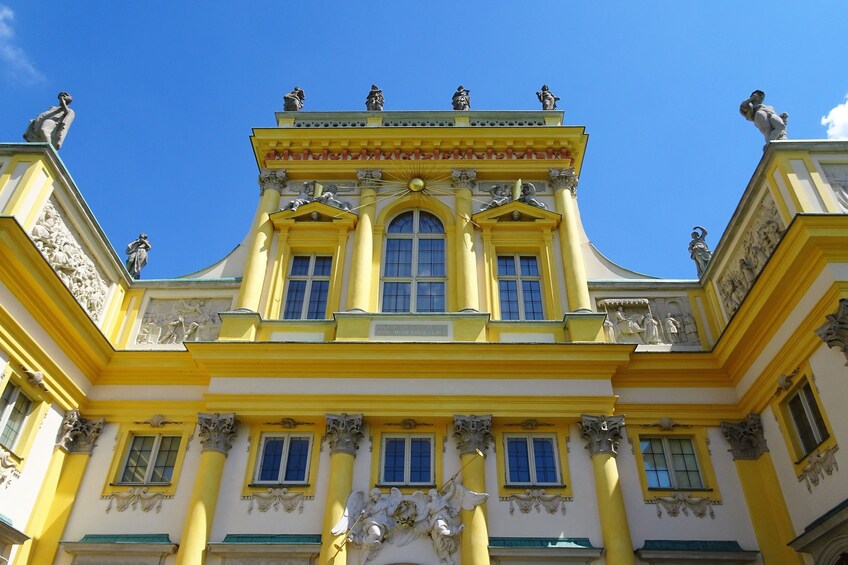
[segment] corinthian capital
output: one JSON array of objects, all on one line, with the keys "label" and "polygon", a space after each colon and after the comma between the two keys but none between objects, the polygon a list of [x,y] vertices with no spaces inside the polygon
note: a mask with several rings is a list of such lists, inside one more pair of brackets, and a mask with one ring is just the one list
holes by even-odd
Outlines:
[{"label": "corinthian capital", "polygon": [[553,168],[549,170],[549,179],[555,190],[563,188],[568,189],[572,194],[576,196],[577,190],[577,185],[579,180],[575,173],[574,168],[560,169]]},{"label": "corinthian capital", "polygon": [[355,456],[358,446],[358,441],[363,437],[362,428],[363,419],[361,414],[353,415],[343,413],[338,415],[326,414],[326,425],[325,436],[327,440],[331,455],[338,453],[350,454]]},{"label": "corinthian capital", "polygon": [[732,445],[730,450],[733,460],[755,460],[768,450],[765,438],[760,414],[750,413],[743,422],[730,422],[724,421],[720,422],[720,427],[725,439]]},{"label": "corinthian capital", "polygon": [[357,169],[357,179],[358,185],[362,188],[375,188],[381,180],[382,176],[382,170],[378,169]]},{"label": "corinthian capital", "polygon": [[281,194],[287,185],[287,171],[283,169],[261,169],[258,180],[260,187],[260,195],[264,194],[266,190],[274,190]]},{"label": "corinthian capital", "polygon": [[103,418],[95,420],[82,417],[77,409],[66,412],[60,427],[57,438],[57,446],[67,452],[74,453],[91,453],[95,444],[95,441],[102,431],[105,422]]},{"label": "corinthian capital", "polygon": [[236,419],[234,413],[224,414],[210,414],[198,413],[199,436],[202,448],[201,451],[217,451],[227,455],[231,447],[231,441],[236,435],[236,429],[239,423]]},{"label": "corinthian capital", "polygon": [[490,415],[482,416],[470,415],[468,416],[454,415],[454,432],[453,437],[457,439],[458,447],[461,455],[470,454],[479,451],[485,454],[494,439],[491,430],[492,420]]},{"label": "corinthian capital", "polygon": [[848,360],[848,299],[844,299],[839,300],[839,305],[836,311],[832,314],[826,315],[827,323],[816,330],[817,335],[831,348],[836,348],[843,352]]},{"label": "corinthian capital", "polygon": [[578,425],[582,436],[587,443],[586,447],[592,457],[598,454],[610,454],[616,457],[618,446],[621,440],[624,423],[624,416],[595,416],[583,414]]},{"label": "corinthian capital", "polygon": [[476,181],[477,173],[476,169],[452,169],[451,176],[452,182],[452,186],[456,188],[461,188],[474,189],[476,185]]}]

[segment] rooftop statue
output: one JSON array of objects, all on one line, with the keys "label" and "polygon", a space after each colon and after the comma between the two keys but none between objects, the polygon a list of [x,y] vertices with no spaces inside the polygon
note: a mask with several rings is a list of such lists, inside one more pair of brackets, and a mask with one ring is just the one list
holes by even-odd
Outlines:
[{"label": "rooftop statue", "polygon": [[151,247],[148,237],[145,233],[141,233],[137,239],[130,243],[127,247],[126,252],[128,256],[126,260],[126,266],[131,276],[135,279],[139,279],[141,271],[146,265],[148,261],[148,252]]},{"label": "rooftop statue", "polygon": [[305,93],[300,87],[296,86],[292,91],[284,95],[284,111],[300,111],[303,106],[305,98]]},{"label": "rooftop statue", "polygon": [[30,121],[29,125],[23,135],[24,139],[29,142],[49,142],[59,151],[69,128],[75,117],[75,112],[69,108],[72,101],[71,94],[61,91],[58,95],[59,106],[53,106]]},{"label": "rooftop statue", "polygon": [[549,89],[548,85],[543,85],[540,91],[537,92],[537,97],[541,103],[542,107],[542,110],[557,110],[556,102],[561,99],[555,96]]},{"label": "rooftop statue", "polygon": [[766,143],[775,140],[782,140],[787,138],[786,129],[786,125],[788,118],[788,114],[784,112],[778,116],[774,107],[763,104],[765,96],[764,92],[760,90],[755,90],[750,97],[743,101],[740,106],[740,112],[748,121],[752,121],[764,136]]},{"label": "rooftop statue", "polygon": [[470,110],[470,90],[466,89],[460,85],[457,89],[452,98],[452,106],[454,110]]},{"label": "rooftop statue", "polygon": [[368,111],[382,111],[384,103],[383,91],[376,85],[372,84],[369,92],[366,98],[365,104]]},{"label": "rooftop statue", "polygon": [[704,273],[711,258],[712,254],[705,241],[707,230],[700,226],[695,226],[691,235],[691,240],[688,247],[691,258],[695,261],[697,269],[697,273],[699,277]]}]

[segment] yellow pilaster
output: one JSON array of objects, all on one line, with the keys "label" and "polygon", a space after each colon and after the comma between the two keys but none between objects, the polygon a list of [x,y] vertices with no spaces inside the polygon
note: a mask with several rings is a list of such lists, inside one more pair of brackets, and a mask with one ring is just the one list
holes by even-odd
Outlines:
[{"label": "yellow pilaster", "polygon": [[588,290],[587,280],[581,247],[579,226],[579,216],[576,200],[576,177],[566,171],[551,179],[555,187],[555,199],[557,211],[563,216],[559,228],[559,233],[566,283],[567,300],[569,311],[591,311],[591,303]]},{"label": "yellow pilaster", "polygon": [[230,441],[235,435],[235,430],[238,423],[234,414],[199,414],[198,425],[202,448],[198,470],[188,509],[176,559],[176,565],[201,565],[205,562],[206,549],[211,533],[224,466],[230,446]]},{"label": "yellow pilaster", "polygon": [[476,255],[474,249],[474,229],[471,220],[472,209],[471,196],[471,189],[467,187],[458,187],[456,193],[456,218],[458,270],[457,283],[457,306],[460,311],[479,311],[479,304]]},{"label": "yellow pilaster", "polygon": [[376,191],[371,187],[366,186],[361,189],[360,200],[359,217],[354,236],[354,247],[352,255],[347,309],[365,312],[372,310],[370,302],[373,264],[373,226],[376,209]]},{"label": "yellow pilaster", "polygon": [[[454,436],[457,440],[460,453],[463,486],[469,490],[480,493],[486,492],[485,453],[492,440],[491,429],[491,416],[454,416]],[[460,517],[464,527],[461,536],[461,565],[489,565],[491,561],[488,551],[489,539],[485,504],[470,510],[461,510]]]}]

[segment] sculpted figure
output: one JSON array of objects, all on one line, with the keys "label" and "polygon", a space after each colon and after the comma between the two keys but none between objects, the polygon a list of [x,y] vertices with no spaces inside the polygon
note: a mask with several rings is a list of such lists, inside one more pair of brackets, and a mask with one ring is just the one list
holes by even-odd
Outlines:
[{"label": "sculpted figure", "polygon": [[76,114],[69,107],[72,101],[71,95],[66,92],[60,92],[58,96],[59,106],[53,106],[30,121],[29,125],[23,135],[24,139],[29,142],[50,142],[58,151],[61,147],[68,130]]},{"label": "sculpted figure", "polygon": [[537,96],[542,106],[542,110],[557,110],[556,102],[561,99],[555,96],[549,89],[548,85],[543,85],[540,91],[537,91]]},{"label": "sculpted figure", "polygon": [[312,186],[310,182],[304,182],[299,193],[298,197],[292,200],[283,209],[295,211],[301,206],[309,203],[313,201],[312,194]]},{"label": "sculpted figure", "polygon": [[300,111],[303,106],[305,98],[305,93],[300,87],[296,86],[292,91],[284,95],[284,111]]},{"label": "sculpted figure", "polygon": [[460,85],[457,89],[452,98],[452,106],[454,110],[470,110],[470,90],[466,89]]},{"label": "sculpted figure", "polygon": [[695,261],[697,269],[697,273],[699,277],[704,273],[711,258],[712,254],[707,245],[705,239],[708,233],[706,229],[700,226],[695,226],[691,235],[692,240],[689,243],[688,249],[689,249],[691,258]]},{"label": "sculpted figure", "polygon": [[374,488],[367,494],[363,491],[354,491],[348,498],[343,516],[330,532],[335,536],[347,533],[347,539],[361,548],[361,565],[374,558],[389,534],[396,525],[394,514],[403,498],[402,493],[396,488],[392,488],[390,494],[382,494],[378,488]]},{"label": "sculpted figure", "polygon": [[338,188],[337,185],[330,185],[325,188],[321,195],[314,200],[345,211],[351,211],[351,206],[347,203],[342,201],[337,198],[337,192]]},{"label": "sculpted figure", "polygon": [[648,344],[656,344],[660,343],[659,328],[659,324],[653,317],[649,310],[643,319],[644,335],[644,341]]},{"label": "sculpted figure", "polygon": [[435,489],[429,491],[429,502],[427,506],[427,512],[429,527],[429,533],[436,553],[441,563],[448,565],[454,565],[453,555],[459,548],[459,536],[463,529],[459,516],[460,510],[471,510],[487,501],[489,494],[472,492],[452,479],[443,488],[443,493]]},{"label": "sculpted figure", "polygon": [[547,206],[542,202],[536,199],[536,190],[533,184],[529,182],[524,182],[521,186],[521,195],[517,201],[546,210]]},{"label": "sculpted figure", "polygon": [[483,207],[482,211],[488,210],[497,207],[507,204],[512,200],[512,191],[507,185],[497,184],[492,187],[490,191],[492,195],[492,200]]},{"label": "sculpted figure", "polygon": [[139,279],[141,271],[146,265],[148,261],[148,255],[151,245],[146,234],[142,232],[138,238],[129,244],[126,249],[128,256],[126,260],[126,266],[131,276],[135,279]]},{"label": "sculpted figure", "polygon": [[681,323],[673,317],[671,313],[668,313],[664,322],[664,327],[666,335],[670,343],[674,344],[681,342],[679,334],[682,325]]},{"label": "sculpted figure", "polygon": [[372,84],[371,89],[366,98],[365,104],[368,111],[382,111],[384,103],[383,91],[377,87],[377,85]]},{"label": "sculpted figure", "polygon": [[765,96],[764,92],[760,90],[755,90],[750,97],[743,101],[740,106],[740,112],[748,121],[752,121],[759,130],[764,136],[767,145],[769,141],[786,139],[786,125],[788,118],[788,114],[784,112],[778,116],[774,107],[763,104]]},{"label": "sculpted figure", "polygon": [[645,328],[640,325],[640,320],[636,319],[637,315],[629,317],[625,314],[623,307],[618,307],[615,313],[617,334],[623,341],[636,340],[636,343],[643,343],[643,335]]}]

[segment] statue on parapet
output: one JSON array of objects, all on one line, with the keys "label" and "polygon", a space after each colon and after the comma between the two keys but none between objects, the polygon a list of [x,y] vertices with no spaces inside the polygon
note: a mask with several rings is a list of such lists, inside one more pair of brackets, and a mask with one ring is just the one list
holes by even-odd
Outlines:
[{"label": "statue on parapet", "polygon": [[708,231],[700,226],[695,226],[691,235],[691,240],[688,247],[691,257],[696,263],[698,278],[704,273],[712,257],[712,253],[709,249],[705,241]]},{"label": "statue on parapet", "polygon": [[297,197],[289,202],[283,209],[288,210],[296,211],[300,206],[311,203],[313,200],[312,194],[313,188],[312,189],[313,183],[307,181],[303,183],[300,192]]},{"label": "statue on parapet", "polygon": [[60,149],[69,128],[75,117],[75,112],[69,108],[72,101],[71,94],[61,91],[58,95],[59,106],[53,106],[30,121],[29,125],[23,135],[24,139],[29,142],[50,142],[56,150]]},{"label": "statue on parapet", "polygon": [[322,203],[342,210],[347,212],[351,212],[351,205],[338,199],[337,194],[338,189],[337,185],[333,184],[326,187],[320,195],[315,200]]},{"label": "statue on parapet", "polygon": [[305,93],[300,87],[296,86],[292,91],[284,95],[284,111],[292,111],[296,112],[301,110],[303,108],[305,97]]},{"label": "statue on parapet", "polygon": [[452,105],[453,109],[459,111],[470,110],[470,90],[466,89],[460,85],[452,97]]},{"label": "statue on parapet", "polygon": [[512,199],[512,191],[509,186],[502,184],[493,185],[490,190],[493,199],[480,210],[484,211],[508,204]]},{"label": "statue on parapet", "polygon": [[383,91],[376,85],[372,84],[371,89],[367,95],[365,103],[367,111],[382,111],[384,103]]},{"label": "statue on parapet", "polygon": [[536,186],[529,182],[525,182],[521,184],[521,194],[517,201],[545,210],[547,210],[547,205],[536,198]]},{"label": "statue on parapet", "polygon": [[786,126],[788,119],[788,114],[784,112],[778,115],[774,107],[764,104],[765,94],[762,90],[755,90],[750,97],[743,101],[740,106],[740,112],[748,121],[752,121],[759,130],[764,136],[767,146],[770,141],[779,140],[787,139]]},{"label": "statue on parapet", "polygon": [[540,90],[536,94],[542,106],[542,110],[557,110],[556,102],[561,99],[555,96],[549,89],[548,85],[543,85]]},{"label": "statue on parapet", "polygon": [[145,267],[148,261],[148,253],[151,247],[148,237],[145,233],[140,233],[138,239],[133,241],[127,246],[126,251],[128,256],[126,260],[126,266],[131,276],[135,279],[140,279],[141,270]]}]

